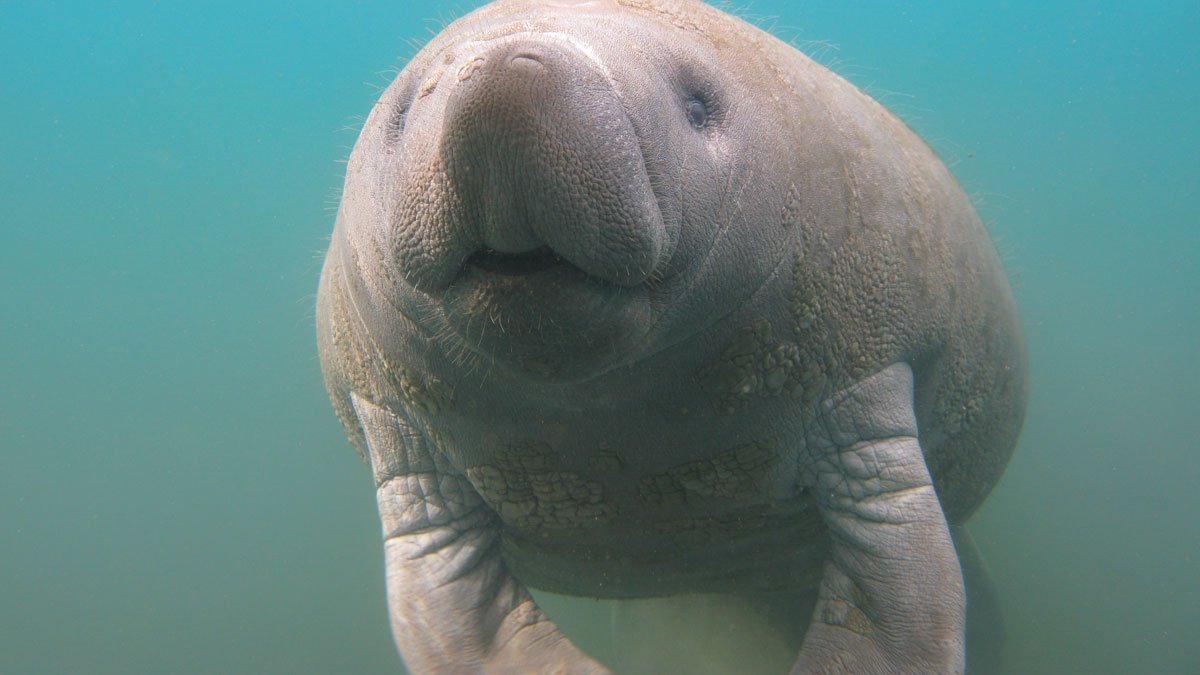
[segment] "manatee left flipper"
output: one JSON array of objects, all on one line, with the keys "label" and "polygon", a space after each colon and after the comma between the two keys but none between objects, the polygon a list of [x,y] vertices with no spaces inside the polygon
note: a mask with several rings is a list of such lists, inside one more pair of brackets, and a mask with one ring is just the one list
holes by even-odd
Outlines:
[{"label": "manatee left flipper", "polygon": [[524,586],[509,573],[501,555],[496,514],[490,510],[465,478],[437,468],[425,439],[402,415],[351,394],[354,412],[364,436],[377,487],[377,501],[384,532],[389,610],[394,637],[409,670],[414,673],[608,673],[606,669],[573,645],[538,607]]},{"label": "manatee left flipper", "polygon": [[816,431],[810,434],[805,478],[815,491],[823,519],[831,531],[831,551],[820,587],[818,602],[793,673],[961,673],[964,669],[965,596],[961,571],[951,536],[918,441],[913,401],[913,376],[908,364],[895,364],[837,393],[822,404]]}]

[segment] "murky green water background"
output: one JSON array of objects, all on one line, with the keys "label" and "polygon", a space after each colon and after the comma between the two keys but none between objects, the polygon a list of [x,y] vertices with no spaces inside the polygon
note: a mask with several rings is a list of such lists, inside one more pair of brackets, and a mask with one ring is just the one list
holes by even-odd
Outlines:
[{"label": "murky green water background", "polygon": [[[381,554],[369,474],[343,439],[320,382],[313,337],[313,294],[346,156],[377,89],[418,40],[470,6],[429,2],[0,2],[0,629],[0,673],[254,672],[388,672],[398,668],[385,621]],[[1027,330],[1032,362],[1032,392],[1026,431],[1006,477],[972,528],[1003,592],[1009,635],[1007,664],[1012,673],[1200,673],[1200,410],[1200,194],[1200,6],[1193,2],[822,3],[814,7],[759,0],[749,10],[895,109],[933,143],[977,201],[1006,259]]]}]

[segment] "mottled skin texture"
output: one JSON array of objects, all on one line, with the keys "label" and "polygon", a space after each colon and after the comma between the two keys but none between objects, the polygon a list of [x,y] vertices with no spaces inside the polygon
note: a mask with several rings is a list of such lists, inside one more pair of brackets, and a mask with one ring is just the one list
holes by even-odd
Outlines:
[{"label": "mottled skin texture", "polygon": [[605,668],[572,645],[534,604],[526,587],[594,597],[627,598],[701,592],[780,595],[817,587],[818,603],[793,667],[796,672],[954,672],[963,669],[964,589],[948,527],[965,521],[998,480],[1015,442],[1024,408],[1024,356],[1010,293],[992,244],[968,200],[929,147],[879,104],[784,43],[704,4],[683,0],[510,1],[495,2],[452,24],[419,53],[377,103],[350,158],[344,194],[321,281],[317,318],[322,362],[335,410],[373,469],[385,535],[390,608],[397,645],[414,672],[600,672]]}]

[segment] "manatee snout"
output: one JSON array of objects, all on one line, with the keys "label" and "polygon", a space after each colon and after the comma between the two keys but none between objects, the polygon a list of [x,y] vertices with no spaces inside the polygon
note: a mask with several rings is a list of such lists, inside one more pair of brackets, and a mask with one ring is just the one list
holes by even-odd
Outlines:
[{"label": "manatee snout", "polygon": [[667,227],[648,167],[662,165],[660,142],[646,142],[645,88],[626,92],[600,56],[610,48],[551,31],[514,31],[450,45],[422,71],[404,81],[387,105],[394,111],[389,134],[375,135],[377,145],[394,158],[378,173],[380,189],[394,196],[382,238],[385,264],[398,271],[404,290],[433,301],[457,347],[541,376],[580,378],[630,354],[653,323],[648,296],[669,277],[679,229]]},{"label": "manatee snout", "polygon": [[[639,139],[616,91],[598,64],[576,45],[544,34],[520,34],[457,47],[454,63],[445,68],[436,85],[447,90],[443,98],[429,101],[441,111],[426,111],[419,133],[435,135],[438,140],[428,148],[443,173],[436,197],[443,200],[440,223],[413,222],[398,262],[409,269],[422,269],[432,257],[441,263],[422,289],[434,293],[469,278],[478,281],[496,274],[512,277],[541,272],[556,265],[572,266],[594,280],[624,288],[642,284],[664,263],[669,241],[647,171]],[[400,187],[403,193],[428,193],[424,171],[411,171],[401,179],[414,182]]]}]

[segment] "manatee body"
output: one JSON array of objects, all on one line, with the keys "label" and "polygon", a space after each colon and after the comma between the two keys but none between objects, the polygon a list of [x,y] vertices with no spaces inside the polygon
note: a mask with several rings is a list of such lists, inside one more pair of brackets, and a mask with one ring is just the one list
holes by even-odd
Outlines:
[{"label": "manatee body", "polygon": [[784,598],[815,589],[813,620],[798,628],[795,672],[954,672],[963,669],[964,590],[950,531],[969,517],[999,479],[1019,432],[1024,408],[1024,355],[1016,314],[998,257],[968,198],[927,145],[876,101],[789,46],[740,20],[691,0],[501,0],[451,24],[414,58],[377,102],[353,151],[317,300],[321,361],[335,410],[373,470],[384,531],[390,611],[398,647],[413,672],[603,672],[539,610],[526,588],[601,598],[638,598],[703,593]]}]

